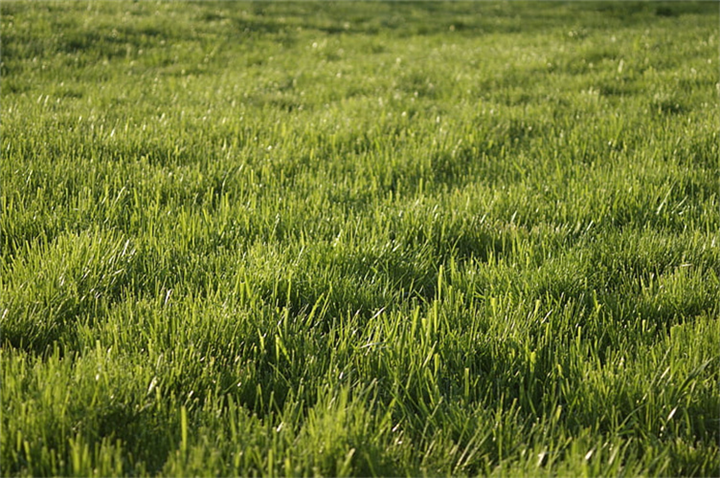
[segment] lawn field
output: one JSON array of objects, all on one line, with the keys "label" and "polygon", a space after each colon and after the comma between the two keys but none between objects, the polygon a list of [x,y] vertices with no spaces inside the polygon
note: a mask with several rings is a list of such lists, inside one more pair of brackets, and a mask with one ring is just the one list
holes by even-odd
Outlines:
[{"label": "lawn field", "polygon": [[720,472],[720,8],[717,2],[473,2],[134,2],[61,0],[0,2],[1,116],[0,264],[1,424],[1,476],[718,476]]}]

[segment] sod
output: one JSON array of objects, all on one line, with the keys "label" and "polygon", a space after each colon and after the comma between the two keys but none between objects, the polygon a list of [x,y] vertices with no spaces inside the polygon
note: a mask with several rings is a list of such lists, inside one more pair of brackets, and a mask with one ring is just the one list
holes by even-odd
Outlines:
[{"label": "sod", "polygon": [[719,40],[720,10],[717,3],[395,2],[1,2],[0,304],[2,401],[0,465],[2,476],[716,476],[720,471],[720,259]]}]

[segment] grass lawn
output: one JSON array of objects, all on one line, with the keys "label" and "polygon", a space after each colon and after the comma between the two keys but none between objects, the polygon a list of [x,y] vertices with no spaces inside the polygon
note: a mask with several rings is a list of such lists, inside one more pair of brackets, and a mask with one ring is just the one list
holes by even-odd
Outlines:
[{"label": "grass lawn", "polygon": [[718,3],[551,2],[126,2],[5,1],[1,2],[0,325],[2,395],[0,470],[3,476],[465,476],[717,476],[720,471],[720,140]]}]

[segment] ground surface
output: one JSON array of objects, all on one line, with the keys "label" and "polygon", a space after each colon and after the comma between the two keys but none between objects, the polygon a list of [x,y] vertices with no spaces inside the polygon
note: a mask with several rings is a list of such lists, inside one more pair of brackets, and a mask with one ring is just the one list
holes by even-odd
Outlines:
[{"label": "ground surface", "polygon": [[720,271],[718,177],[718,3],[293,3],[1,2],[2,44],[1,232],[2,420],[2,475],[383,475],[636,476],[717,475],[720,465],[719,321]]}]

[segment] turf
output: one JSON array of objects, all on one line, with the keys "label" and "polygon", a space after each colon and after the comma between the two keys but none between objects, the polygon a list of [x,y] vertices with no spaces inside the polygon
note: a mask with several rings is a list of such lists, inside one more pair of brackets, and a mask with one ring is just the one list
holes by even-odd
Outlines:
[{"label": "turf", "polygon": [[2,50],[1,225],[2,435],[0,472],[6,476],[287,476],[716,476],[720,471],[720,250],[718,60],[718,3],[556,3],[66,2],[5,1],[0,4]]}]

